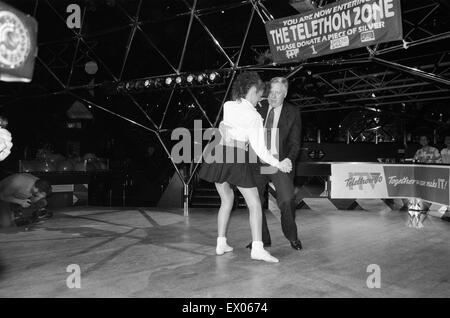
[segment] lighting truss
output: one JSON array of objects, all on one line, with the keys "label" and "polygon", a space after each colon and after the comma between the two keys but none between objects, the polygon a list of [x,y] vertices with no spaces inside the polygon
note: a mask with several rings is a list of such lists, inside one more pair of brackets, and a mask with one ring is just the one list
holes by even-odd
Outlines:
[{"label": "lighting truss", "polygon": [[152,77],[120,82],[116,84],[115,89],[117,93],[126,94],[140,93],[148,91],[155,91],[192,88],[207,87],[217,87],[225,85],[230,75],[230,71],[218,70],[214,70],[212,71],[193,72],[181,74],[173,74],[160,77]]}]

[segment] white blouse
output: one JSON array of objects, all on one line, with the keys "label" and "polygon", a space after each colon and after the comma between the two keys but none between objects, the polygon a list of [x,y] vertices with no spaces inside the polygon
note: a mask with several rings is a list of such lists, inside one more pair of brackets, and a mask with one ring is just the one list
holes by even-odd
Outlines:
[{"label": "white blouse", "polygon": [[223,120],[221,124],[222,130],[225,126],[227,138],[241,142],[249,142],[255,152],[261,160],[273,166],[278,167],[280,163],[268,150],[265,143],[263,121],[262,117],[248,100],[243,98],[239,101],[229,101],[224,104],[224,111]]}]

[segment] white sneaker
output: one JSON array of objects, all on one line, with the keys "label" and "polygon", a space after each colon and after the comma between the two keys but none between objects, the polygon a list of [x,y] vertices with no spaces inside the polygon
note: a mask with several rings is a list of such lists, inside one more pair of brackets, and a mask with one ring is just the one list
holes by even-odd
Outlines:
[{"label": "white sneaker", "polygon": [[263,242],[252,242],[251,259],[258,260],[266,261],[267,262],[277,263],[280,261],[279,260],[271,255],[268,251],[264,250],[263,246]]},{"label": "white sneaker", "polygon": [[217,239],[216,254],[219,255],[223,255],[224,253],[231,252],[233,251],[233,247],[229,246],[226,241],[226,238],[224,237],[218,237]]}]

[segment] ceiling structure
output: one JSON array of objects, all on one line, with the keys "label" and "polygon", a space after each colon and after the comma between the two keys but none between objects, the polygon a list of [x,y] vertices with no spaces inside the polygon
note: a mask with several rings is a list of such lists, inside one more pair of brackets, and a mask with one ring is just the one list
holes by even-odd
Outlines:
[{"label": "ceiling structure", "polygon": [[[224,69],[230,71],[251,68],[285,72],[297,85],[297,90],[291,95],[291,100],[299,105],[303,111],[315,111],[359,104],[377,106],[439,100],[445,100],[448,96],[449,83],[450,49],[450,6],[446,0],[414,0],[402,1],[405,43],[391,43],[313,59],[287,66],[272,66],[263,23],[268,20],[297,13],[287,1],[251,0],[236,1],[174,0],[145,1],[139,0],[88,0],[80,2],[82,13],[82,28],[70,30],[65,24],[67,16],[66,7],[74,1],[58,0],[14,0],[9,2],[16,7],[36,17],[39,22],[39,52],[34,86],[17,85],[17,96],[22,97],[30,92],[46,94],[78,89],[88,86],[83,76],[77,76],[77,70],[82,72],[86,61],[93,60],[99,64],[97,86],[107,86],[106,81],[117,82],[156,76],[163,76],[182,72]],[[322,0],[314,2],[319,6],[334,2]],[[40,76],[46,71],[52,77],[45,82],[41,81],[47,74]],[[15,94],[5,94],[3,89],[3,96],[9,99]],[[423,70],[415,74],[414,69]]]},{"label": "ceiling structure", "polygon": [[[274,65],[271,60],[263,22],[299,13],[285,0],[94,0],[7,0],[6,2],[36,18],[39,24],[39,49],[33,82],[29,84],[11,83],[0,84],[0,107],[11,107],[16,104],[45,97],[82,101],[101,111],[129,122],[156,135],[167,152],[170,147],[170,132],[177,127],[193,128],[193,119],[202,119],[205,127],[215,127],[220,119],[223,102],[228,98],[232,81],[237,73],[244,70],[257,70],[265,80],[281,75],[289,77],[291,84],[289,98],[316,127],[340,124],[353,111],[382,113],[385,118],[420,119],[442,127],[448,126],[448,105],[450,97],[450,4],[445,0],[401,0],[404,41],[384,44],[321,57],[285,65]],[[213,85],[164,86],[165,81],[146,90],[145,80],[182,76],[217,73],[221,80]],[[76,2],[81,7],[81,29],[67,28],[67,5]],[[317,0],[312,4],[319,7],[335,1]],[[99,70],[87,72],[87,63],[94,63]]]}]

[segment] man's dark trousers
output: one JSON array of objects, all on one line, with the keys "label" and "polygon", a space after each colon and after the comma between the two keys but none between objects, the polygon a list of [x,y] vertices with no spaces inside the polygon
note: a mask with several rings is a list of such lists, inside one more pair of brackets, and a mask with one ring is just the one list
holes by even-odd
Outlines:
[{"label": "man's dark trousers", "polygon": [[[263,207],[266,185],[271,181],[275,185],[276,193],[277,203],[281,211],[281,224],[283,233],[290,242],[298,239],[297,228],[295,221],[295,213],[296,207],[293,182],[293,173],[284,173],[278,170],[275,174],[262,174],[257,171],[254,175],[262,205]],[[266,216],[263,210],[262,217],[262,239],[264,244],[271,244],[270,233],[267,224]],[[259,169],[260,167],[255,168]]]},{"label": "man's dark trousers", "polygon": [[[297,107],[284,102],[277,124],[277,153],[276,157],[281,161],[286,158],[290,159],[294,169],[288,174],[282,172],[275,168],[260,170],[262,165],[261,161],[253,166],[257,170],[253,171],[261,202],[264,202],[264,194],[267,184],[272,181],[276,190],[277,203],[281,211],[281,220],[282,230],[286,238],[290,241],[294,241],[298,239],[295,221],[295,204],[293,180],[295,175],[295,163],[300,151],[301,139],[301,117]],[[271,125],[269,106],[267,101],[263,101],[257,110],[263,119],[264,125],[268,124]],[[265,214],[263,212],[262,225],[262,237],[265,244],[271,243],[270,234],[268,228]]]}]

